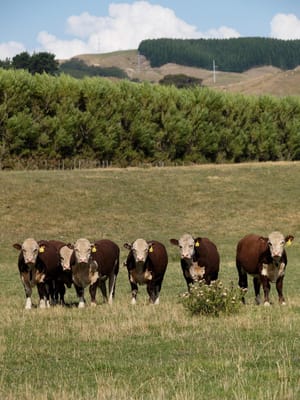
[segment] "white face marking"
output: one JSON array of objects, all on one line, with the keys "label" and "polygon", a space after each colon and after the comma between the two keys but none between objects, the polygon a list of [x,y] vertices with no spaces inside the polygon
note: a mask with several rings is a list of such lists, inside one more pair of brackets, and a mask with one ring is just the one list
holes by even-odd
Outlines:
[{"label": "white face marking", "polygon": [[88,263],[91,253],[91,243],[86,239],[82,238],[77,240],[74,246],[74,249],[76,261],[78,263]]},{"label": "white face marking", "polygon": [[178,244],[180,251],[180,255],[182,259],[192,259],[192,258],[194,254],[194,245],[195,243],[193,237],[189,234],[185,234],[179,239]]},{"label": "white face marking", "polygon": [[145,263],[146,259],[148,255],[149,248],[149,244],[143,239],[137,239],[132,245],[132,250],[134,258],[137,264],[138,263]]},{"label": "white face marking", "polygon": [[279,260],[282,256],[285,245],[285,239],[283,235],[279,232],[276,231],[271,233],[268,237],[268,244],[271,254],[272,258],[277,259]]},{"label": "white face marking", "polygon": [[73,251],[73,249],[72,249],[67,246],[64,246],[60,249],[59,254],[61,263],[63,270],[70,270],[70,262]]},{"label": "white face marking", "polygon": [[22,245],[22,251],[25,263],[28,264],[35,264],[39,251],[39,246],[35,239],[29,238],[25,240]]}]

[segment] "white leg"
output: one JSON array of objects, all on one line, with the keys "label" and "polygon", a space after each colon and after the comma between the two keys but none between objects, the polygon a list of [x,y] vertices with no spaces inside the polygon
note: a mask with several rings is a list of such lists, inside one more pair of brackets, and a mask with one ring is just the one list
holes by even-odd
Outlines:
[{"label": "white leg", "polygon": [[31,297],[28,297],[26,298],[25,309],[31,309],[32,307],[32,302]]}]

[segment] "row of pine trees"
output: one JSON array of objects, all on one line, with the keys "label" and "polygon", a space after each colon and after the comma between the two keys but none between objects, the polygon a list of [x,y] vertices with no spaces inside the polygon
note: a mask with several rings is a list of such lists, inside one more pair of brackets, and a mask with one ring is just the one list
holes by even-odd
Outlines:
[{"label": "row of pine trees", "polygon": [[0,168],[9,163],[13,166],[13,160],[40,159],[54,159],[65,160],[80,157],[92,160],[107,160],[117,166],[137,165],[142,162],[154,163],[159,162],[169,163],[236,162],[255,160],[300,160],[300,99],[295,97],[277,98],[266,96],[257,97],[223,93],[200,87],[181,89],[147,83],[134,83],[125,80],[114,82],[101,78],[88,78],[77,80],[66,75],[56,77],[45,74],[31,74],[23,70],[0,70]]},{"label": "row of pine trees", "polygon": [[145,40],[141,42],[138,49],[140,54],[144,55],[150,62],[152,67],[158,67],[168,63],[174,63],[212,70],[213,60],[217,65],[219,70],[230,72],[243,72],[254,67],[269,65],[283,69],[292,69],[300,65],[300,40],[282,40],[269,38],[253,37],[242,37],[244,38],[220,39],[157,39]]}]

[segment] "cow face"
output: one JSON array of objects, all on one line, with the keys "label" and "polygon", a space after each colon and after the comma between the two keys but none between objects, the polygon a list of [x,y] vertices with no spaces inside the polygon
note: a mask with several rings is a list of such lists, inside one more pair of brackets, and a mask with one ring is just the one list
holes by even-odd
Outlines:
[{"label": "cow face", "polygon": [[195,251],[195,242],[193,237],[189,234],[184,234],[179,240],[175,239],[170,239],[170,243],[179,247],[181,259],[190,260],[193,258]]},{"label": "cow face", "polygon": [[137,264],[144,264],[147,258],[149,251],[150,247],[151,249],[152,244],[143,239],[136,239],[132,244],[126,243],[125,242],[124,247],[132,251],[134,259]]},{"label": "cow face", "polygon": [[36,240],[32,239],[33,238],[29,238],[24,241],[22,245],[18,244],[15,244],[12,246],[18,250],[21,250],[24,260],[25,264],[31,266],[35,265],[39,252],[41,252],[45,249],[40,247]]},{"label": "cow face", "polygon": [[281,258],[283,253],[286,242],[291,242],[294,238],[295,237],[289,235],[285,238],[282,233],[278,232],[279,231],[275,231],[271,233],[270,233],[267,240],[268,245],[271,255],[271,256],[274,260],[275,261],[280,261]]},{"label": "cow face", "polygon": [[90,259],[93,245],[91,244],[89,240],[81,238],[76,241],[74,245],[74,249],[75,257],[77,263],[88,263]]},{"label": "cow face", "polygon": [[59,254],[61,265],[64,271],[65,270],[69,270],[71,269],[70,265],[71,257],[73,253],[73,249],[71,245],[67,245],[60,248]]}]

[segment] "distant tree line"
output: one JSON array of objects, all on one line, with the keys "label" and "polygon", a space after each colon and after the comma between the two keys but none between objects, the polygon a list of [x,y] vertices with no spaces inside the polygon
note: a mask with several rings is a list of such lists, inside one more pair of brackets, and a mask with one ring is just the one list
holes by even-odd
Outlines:
[{"label": "distant tree line", "polygon": [[28,52],[23,52],[18,54],[11,59],[7,59],[3,61],[0,60],[0,67],[7,69],[23,69],[28,70],[31,74],[40,73],[46,73],[54,75],[58,72],[59,65],[57,60],[55,60],[55,55],[47,52],[43,52],[35,53],[31,56]]},{"label": "distant tree line", "polygon": [[295,97],[277,98],[266,96],[260,97],[223,93],[204,88],[177,89],[173,86],[156,85],[148,83],[135,83],[124,80],[113,82],[107,79],[93,78],[75,79],[67,75],[53,76],[46,74],[31,74],[23,70],[8,70],[0,69],[0,168],[13,167],[16,160],[71,160],[77,158],[93,160],[107,160],[115,165],[122,166],[161,161],[165,163],[239,162],[254,160],[264,161],[271,160],[300,160],[300,99]]},{"label": "distant tree line", "polygon": [[23,69],[28,71],[32,74],[39,73],[47,73],[53,75],[64,73],[68,74],[76,78],[82,78],[86,76],[94,76],[113,77],[121,79],[125,79],[128,78],[127,74],[121,69],[117,67],[100,67],[87,65],[84,61],[74,58],[59,64],[57,60],[55,60],[55,55],[47,52],[34,53],[32,56],[27,52],[22,52],[11,59],[7,59],[3,61],[0,60],[0,68],[9,69]]},{"label": "distant tree line", "polygon": [[152,67],[158,67],[168,63],[174,63],[212,70],[213,59],[215,61],[219,70],[233,72],[242,72],[254,67],[269,65],[283,69],[292,69],[300,65],[300,40],[282,40],[267,38],[250,37],[246,38],[224,39],[157,39],[145,40],[141,42],[138,48],[139,53],[145,56],[150,62]]}]

